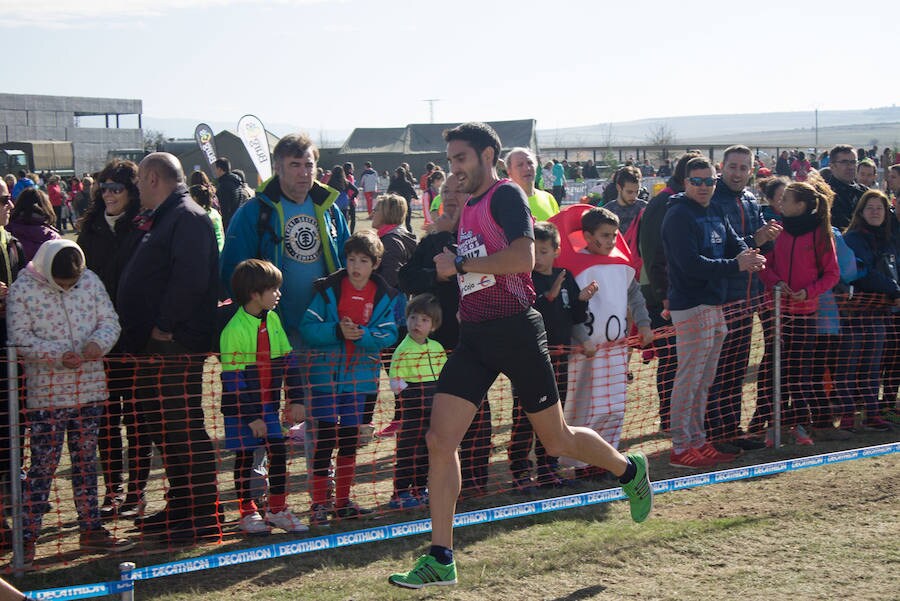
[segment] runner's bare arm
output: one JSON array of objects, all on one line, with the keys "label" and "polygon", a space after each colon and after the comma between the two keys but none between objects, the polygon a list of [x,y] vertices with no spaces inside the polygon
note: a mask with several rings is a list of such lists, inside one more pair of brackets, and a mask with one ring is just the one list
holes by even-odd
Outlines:
[{"label": "runner's bare arm", "polygon": [[[465,272],[499,275],[521,273],[530,273],[534,266],[534,240],[523,236],[511,242],[508,247],[496,253],[483,257],[474,257],[467,260],[464,267]],[[445,248],[443,253],[435,256],[434,260],[438,274],[448,278],[457,273],[454,263],[456,255],[451,251]]]}]

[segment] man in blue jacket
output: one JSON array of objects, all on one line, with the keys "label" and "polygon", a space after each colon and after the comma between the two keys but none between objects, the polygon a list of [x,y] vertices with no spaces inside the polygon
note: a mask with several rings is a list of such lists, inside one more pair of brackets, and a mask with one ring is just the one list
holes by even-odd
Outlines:
[{"label": "man in blue jacket", "polygon": [[[342,212],[335,203],[339,195],[337,190],[316,181],[319,151],[307,135],[301,133],[284,136],[273,149],[273,165],[276,176],[261,185],[256,196],[237,210],[228,227],[220,264],[220,275],[224,290],[230,295],[230,279],[235,267],[242,261],[251,258],[268,260],[279,268],[283,274],[282,297],[276,309],[294,352],[308,348],[300,332],[300,323],[315,293],[313,285],[315,281],[341,269],[345,264],[344,245],[350,234]],[[307,459],[311,464],[315,435],[311,421],[306,421],[305,445]],[[309,363],[306,356],[300,356],[301,368]]]},{"label": "man in blue jacket", "polygon": [[726,277],[741,272],[754,272],[764,268],[765,258],[755,249],[748,249],[746,244],[735,232],[719,206],[711,202],[716,181],[713,165],[704,157],[695,157],[687,163],[684,193],[672,196],[662,226],[662,236],[669,276],[668,303],[672,321],[676,330],[676,348],[678,365],[671,400],[672,451],[669,463],[676,467],[695,469],[730,460],[735,456],[720,453],[707,442],[704,427],[708,391],[713,379],[727,329],[722,308],[726,298]]},{"label": "man in blue jacket", "polygon": [[299,330],[300,322],[314,295],[313,282],[340,269],[344,263],[343,247],[350,234],[342,213],[335,205],[340,192],[316,181],[318,150],[306,134],[292,134],[282,138],[273,150],[275,176],[261,186],[256,197],[250,200],[237,210],[228,228],[221,260],[220,278],[225,290],[230,292],[230,278],[237,264],[251,257],[270,261],[282,271],[284,278],[281,298],[277,310],[294,350],[304,347]]},{"label": "man in blue jacket", "polygon": [[[720,443],[719,449],[733,453],[765,447],[763,441],[742,438],[740,430],[743,386],[750,356],[753,318],[763,294],[763,286],[755,272],[733,272],[725,278],[725,315],[728,333],[723,343],[714,384],[710,390],[706,421],[706,431],[710,439]],[[723,156],[722,173],[717,183],[711,202],[718,207],[747,247],[767,252],[768,244],[781,232],[781,225],[772,219],[768,224],[763,220],[760,207],[754,195],[747,187],[753,171],[753,155],[747,146],[735,145],[726,149]]]},{"label": "man in blue jacket", "polygon": [[[179,160],[171,154],[158,152],[146,156],[140,163],[137,182],[143,210],[139,227],[145,234],[121,275],[117,295],[117,308],[122,326],[121,344],[125,353],[165,356],[163,360],[139,362],[135,395],[140,429],[144,428],[160,451],[169,483],[166,509],[135,522],[146,532],[159,532],[171,542],[188,542],[221,535],[217,506],[216,462],[211,441],[206,431],[202,403],[202,380],[204,360],[211,349],[218,287],[217,274],[218,251],[211,221],[203,209],[190,197]],[[146,453],[150,449],[137,449],[137,453]]]}]

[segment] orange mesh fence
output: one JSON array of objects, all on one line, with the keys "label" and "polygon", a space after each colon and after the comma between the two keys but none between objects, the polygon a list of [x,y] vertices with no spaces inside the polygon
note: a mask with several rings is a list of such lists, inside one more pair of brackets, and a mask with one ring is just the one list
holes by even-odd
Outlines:
[{"label": "orange mesh fence", "polygon": [[[406,520],[427,516],[427,450],[425,442],[434,382],[392,382],[383,370],[379,382],[339,382],[310,389],[307,378],[311,366],[334,377],[352,358],[299,353],[261,374],[247,369],[238,377],[211,356],[106,357],[107,400],[76,405],[88,374],[53,363],[19,365],[18,394],[22,456],[22,510],[26,557],[32,548],[38,567],[81,561],[138,544],[129,554],[162,552],[269,532],[320,533],[325,526],[347,521],[357,528],[374,516]],[[722,463],[764,461],[767,443],[802,455],[808,445],[842,444],[851,447],[891,438],[900,381],[898,316],[884,299],[861,295],[840,298],[830,319],[825,307],[813,315],[776,314],[770,297],[673,317],[671,324],[656,330],[653,346],[639,349],[634,338],[605,342],[589,357],[578,346],[550,349],[567,422],[596,430],[613,445],[657,456],[659,469],[711,469]],[[617,486],[608,474],[567,457],[549,457],[535,437],[506,377],[495,382],[460,448],[464,500],[479,506],[497,505],[496,496],[509,493],[557,496],[570,489]],[[11,511],[16,504],[8,488],[21,469],[10,462],[9,416],[4,410],[3,459],[4,552],[11,550]],[[289,401],[303,400],[305,419],[294,424]],[[269,381],[268,394],[259,395],[260,381]],[[781,440],[775,440],[776,415],[780,417]]]}]

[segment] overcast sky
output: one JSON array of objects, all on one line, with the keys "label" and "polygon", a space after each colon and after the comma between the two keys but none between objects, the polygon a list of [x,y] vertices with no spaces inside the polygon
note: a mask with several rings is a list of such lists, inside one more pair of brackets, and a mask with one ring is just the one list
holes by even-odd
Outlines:
[{"label": "overcast sky", "polygon": [[643,0],[638,2],[497,0],[55,0],[1,0],[0,36],[6,49],[4,92],[131,98],[142,99],[145,116],[234,122],[245,113],[254,113],[265,122],[291,123],[313,131],[406,125],[430,120],[428,99],[433,99],[434,119],[439,122],[535,118],[543,129],[664,116],[890,106],[900,98],[900,75],[896,55],[900,18],[900,0],[854,2],[826,0],[782,2]]}]

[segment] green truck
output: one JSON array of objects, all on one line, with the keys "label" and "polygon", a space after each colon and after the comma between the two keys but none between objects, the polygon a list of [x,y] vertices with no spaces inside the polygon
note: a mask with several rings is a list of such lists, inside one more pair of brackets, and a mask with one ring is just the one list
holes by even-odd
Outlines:
[{"label": "green truck", "polygon": [[13,141],[0,143],[0,175],[11,173],[15,174],[20,170],[38,173],[43,171],[52,172],[61,176],[71,176],[75,174],[73,144],[69,141]]}]

